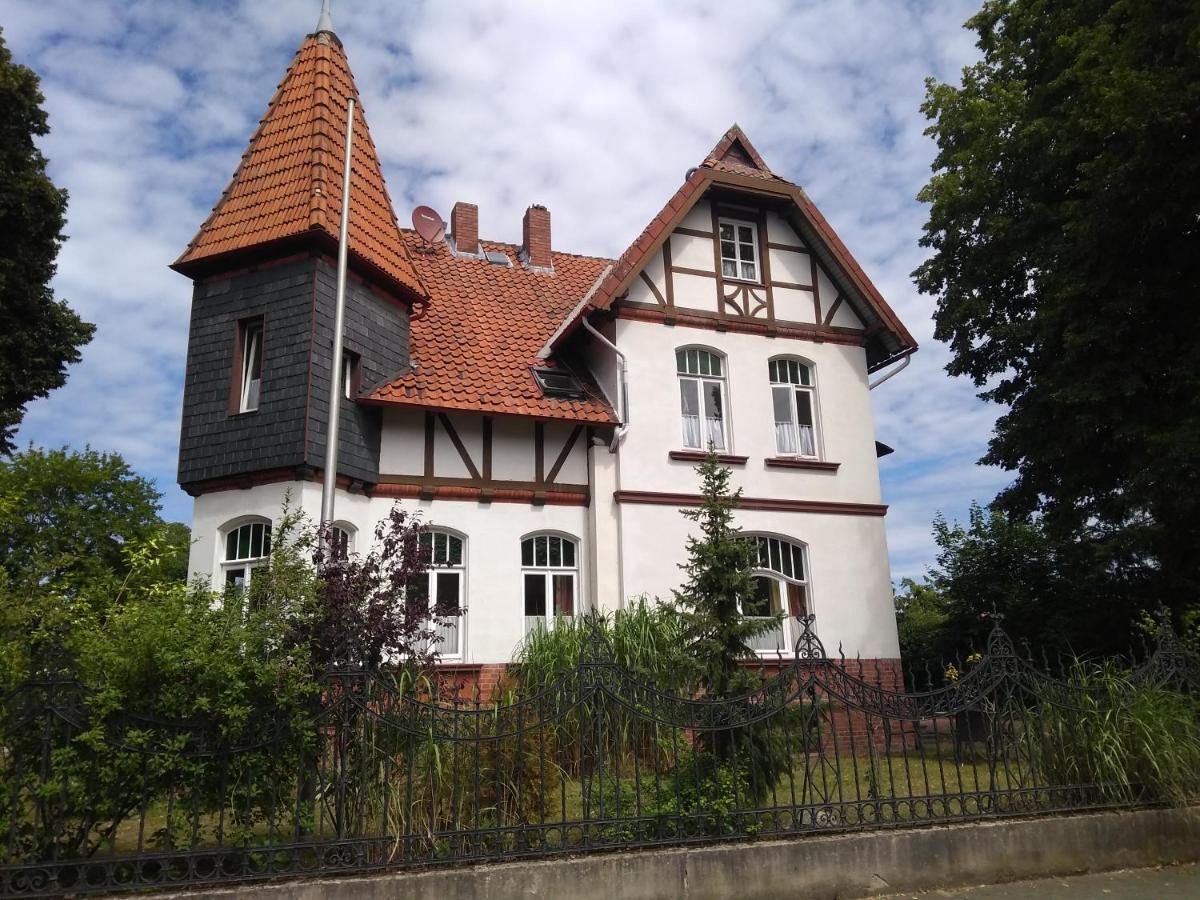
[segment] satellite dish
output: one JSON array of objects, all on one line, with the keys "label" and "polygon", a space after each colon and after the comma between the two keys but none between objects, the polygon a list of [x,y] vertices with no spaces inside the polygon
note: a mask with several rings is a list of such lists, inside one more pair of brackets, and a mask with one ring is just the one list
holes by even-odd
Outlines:
[{"label": "satellite dish", "polygon": [[435,210],[428,206],[421,205],[415,208],[412,213],[412,221],[414,229],[425,243],[432,245],[445,241],[445,222]]}]

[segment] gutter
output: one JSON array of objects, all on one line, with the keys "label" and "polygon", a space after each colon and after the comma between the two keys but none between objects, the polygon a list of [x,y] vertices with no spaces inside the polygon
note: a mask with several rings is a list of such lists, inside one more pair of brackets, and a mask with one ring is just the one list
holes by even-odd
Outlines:
[{"label": "gutter", "polygon": [[900,365],[886,374],[871,382],[868,385],[869,390],[873,390],[907,367],[911,362],[912,356],[916,351],[915,347],[903,355],[900,359]]},{"label": "gutter", "polygon": [[628,367],[625,355],[618,349],[616,345],[595,328],[584,314],[579,320],[585,329],[593,335],[603,344],[612,350],[619,360],[620,368],[618,395],[618,407],[617,412],[619,424],[609,444],[609,453],[615,453],[628,427],[627,413],[628,391]]}]

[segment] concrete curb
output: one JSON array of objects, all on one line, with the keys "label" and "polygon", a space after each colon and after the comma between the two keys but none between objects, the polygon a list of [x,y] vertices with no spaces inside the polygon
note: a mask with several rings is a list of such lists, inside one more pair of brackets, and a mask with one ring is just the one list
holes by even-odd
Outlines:
[{"label": "concrete curb", "polygon": [[1200,807],[1184,809],[1128,811],[963,824],[697,847],[673,848],[358,877],[261,884],[155,896],[213,900],[242,900],[249,895],[277,900],[446,900],[504,900],[521,897],[553,900],[654,900],[658,898],[766,900],[801,897],[844,900],[880,894],[1200,861]]}]

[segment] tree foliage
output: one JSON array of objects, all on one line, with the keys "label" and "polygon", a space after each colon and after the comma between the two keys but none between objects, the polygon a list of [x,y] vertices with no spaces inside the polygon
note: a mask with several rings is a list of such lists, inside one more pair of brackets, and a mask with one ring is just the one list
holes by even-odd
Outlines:
[{"label": "tree foliage", "polygon": [[30,68],[14,63],[0,31],[0,236],[0,374],[0,454],[14,451],[13,436],[23,417],[26,404],[65,384],[67,365],[80,360],[79,348],[91,340],[95,326],[85,322],[62,301],[56,299],[49,284],[56,271],[56,258],[63,238],[67,193],[55,187],[46,172],[46,160],[34,141],[50,132],[37,76]]},{"label": "tree foliage", "polygon": [[1095,545],[1058,534],[1038,520],[1018,520],[1002,512],[972,504],[966,524],[938,518],[934,523],[934,537],[938,547],[937,563],[921,583],[906,578],[895,596],[902,656],[919,675],[927,666],[934,675],[948,662],[984,648],[990,629],[999,623],[1013,639],[1037,653],[1124,654],[1139,641],[1137,608],[1128,600],[1132,590],[1098,558]]},{"label": "tree foliage", "polygon": [[427,574],[430,567],[430,550],[422,538],[427,529],[419,514],[409,513],[397,503],[376,526],[374,546],[365,554],[340,555],[327,549],[335,546],[331,530],[315,543],[314,562],[318,571],[319,599],[315,617],[309,626],[310,644],[315,658],[323,665],[342,663],[372,668],[401,661],[417,670],[435,662],[438,656],[436,625],[439,618],[460,615],[461,609],[433,608],[429,598]]},{"label": "tree foliage", "polygon": [[1005,405],[984,461],[1016,472],[1015,482],[998,497],[996,507],[1020,520],[1034,512],[1058,544],[1085,543],[1098,566],[1137,587],[1143,607],[1165,602],[1177,609],[1200,594],[1200,383],[1200,305],[1194,301],[1200,286],[1200,6],[1190,0],[1145,3],[1113,0],[990,0],[967,25],[978,33],[982,60],[964,70],[960,85],[929,83],[924,109],[938,147],[933,176],[920,197],[931,205],[922,243],[934,252],[915,274],[919,289],[938,298],[935,336],[951,345],[950,373],[971,377],[986,399]]},{"label": "tree foliage", "polygon": [[73,596],[85,596],[97,603],[115,594],[129,571],[126,547],[159,536],[159,554],[170,559],[170,572],[177,581],[186,580],[190,535],[185,525],[163,522],[159,514],[161,496],[152,483],[134,473],[119,454],[95,451],[47,450],[31,448],[0,461],[0,565],[14,589],[46,590]]},{"label": "tree foliage", "polygon": [[698,508],[680,510],[685,517],[699,525],[700,535],[689,535],[686,546],[688,560],[679,567],[688,575],[685,584],[674,592],[674,605],[680,615],[683,641],[695,671],[696,685],[710,697],[721,698],[746,686],[746,671],[739,662],[756,658],[751,639],[778,626],[778,619],[746,617],[741,614],[741,602],[754,596],[753,567],[757,559],[754,546],[734,523],[734,515],[742,490],[730,491],[730,469],[721,465],[712,451],[696,469],[701,479],[702,504]]}]

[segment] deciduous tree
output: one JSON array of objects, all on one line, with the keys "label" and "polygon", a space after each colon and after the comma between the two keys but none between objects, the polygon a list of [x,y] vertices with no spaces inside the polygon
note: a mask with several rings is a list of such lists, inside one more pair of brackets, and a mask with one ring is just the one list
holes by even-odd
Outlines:
[{"label": "deciduous tree", "polygon": [[14,63],[0,31],[0,249],[0,454],[14,451],[13,434],[23,418],[26,404],[65,384],[67,365],[80,359],[79,348],[91,340],[95,329],[55,296],[50,286],[63,233],[68,194],[54,185],[46,171],[47,162],[34,140],[49,133],[38,76],[28,67]]},{"label": "deciduous tree", "polygon": [[914,275],[921,290],[937,297],[935,335],[954,351],[948,371],[971,378],[987,399],[1005,406],[984,460],[1016,473],[994,505],[1019,521],[1033,513],[1061,547],[1068,540],[1087,546],[1100,570],[1126,582],[1130,606],[1185,605],[1200,596],[1200,302],[1200,6],[1190,0],[1144,3],[1116,0],[989,0],[968,25],[978,33],[982,60],[964,70],[960,85],[929,83],[924,109],[938,148],[932,178],[920,197],[931,205],[922,243],[933,253]]}]

